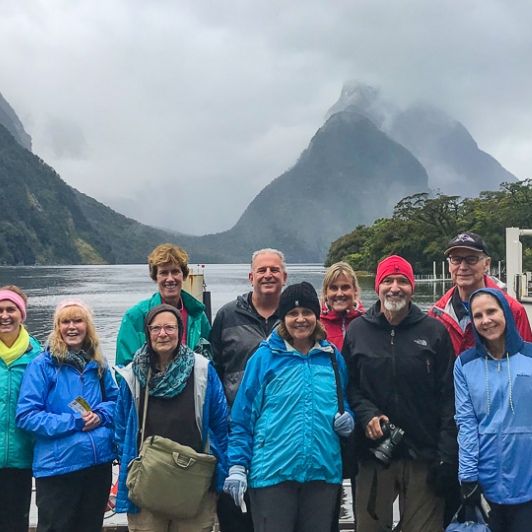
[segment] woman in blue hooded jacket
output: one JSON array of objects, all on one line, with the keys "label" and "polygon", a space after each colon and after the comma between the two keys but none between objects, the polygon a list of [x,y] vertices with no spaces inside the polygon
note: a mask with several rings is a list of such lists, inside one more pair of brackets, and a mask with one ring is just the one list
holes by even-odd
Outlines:
[{"label": "woman in blue hooded jacket", "polygon": [[106,361],[101,352],[90,308],[82,300],[70,299],[59,303],[54,314],[54,329],[50,335],[47,348],[29,364],[24,375],[17,407],[16,422],[19,427],[34,435],[36,439],[33,461],[33,474],[36,479],[36,502],[38,509],[38,532],[61,531],[100,532],[112,478],[112,462],[115,457],[113,437],[113,419],[118,390]]},{"label": "woman in blue hooded jacket", "polygon": [[459,477],[461,484],[463,503],[467,505],[479,505],[481,492],[491,505],[489,524],[491,532],[526,532],[530,530],[532,519],[532,434],[532,344],[523,341],[517,330],[508,302],[501,291],[488,288],[484,288],[473,293],[470,300],[470,313],[475,336],[476,346],[463,352],[456,361],[454,373],[456,404],[456,419],[459,430]]}]

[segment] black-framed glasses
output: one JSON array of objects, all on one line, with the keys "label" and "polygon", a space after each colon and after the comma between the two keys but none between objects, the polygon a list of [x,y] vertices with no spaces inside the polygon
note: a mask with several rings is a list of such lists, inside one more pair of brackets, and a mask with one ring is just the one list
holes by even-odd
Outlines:
[{"label": "black-framed glasses", "polygon": [[455,256],[453,255],[448,258],[449,262],[454,265],[459,265],[464,261],[465,261],[467,265],[476,265],[482,257],[483,256],[474,255],[462,257],[463,256]]},{"label": "black-framed glasses", "polygon": [[158,325],[153,326],[149,326],[148,328],[151,334],[157,335],[164,329],[165,333],[170,335],[176,333],[177,329],[177,325],[173,324],[168,324],[160,326]]}]

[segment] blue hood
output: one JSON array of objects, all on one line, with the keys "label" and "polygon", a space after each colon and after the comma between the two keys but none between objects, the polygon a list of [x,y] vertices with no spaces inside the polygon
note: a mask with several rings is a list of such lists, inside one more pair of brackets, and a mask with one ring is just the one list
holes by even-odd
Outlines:
[{"label": "blue hood", "polygon": [[[481,293],[486,293],[496,298],[503,310],[506,322],[506,352],[511,356],[522,350],[523,344],[524,342],[519,333],[516,326],[513,314],[504,293],[500,290],[491,288],[483,288],[474,292],[471,296],[469,303],[477,295]],[[470,305],[469,312],[474,333],[477,350],[481,356],[487,356],[487,351],[475,326]]]}]

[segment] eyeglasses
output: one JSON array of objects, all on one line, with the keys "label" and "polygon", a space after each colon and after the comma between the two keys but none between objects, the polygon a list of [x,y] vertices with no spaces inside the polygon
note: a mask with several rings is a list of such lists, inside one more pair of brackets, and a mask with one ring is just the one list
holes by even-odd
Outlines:
[{"label": "eyeglasses", "polygon": [[148,328],[151,334],[158,335],[160,334],[161,330],[165,329],[164,330],[168,335],[175,334],[177,330],[177,325],[171,324],[168,324],[160,326],[158,325],[152,326],[148,326]]},{"label": "eyeglasses", "polygon": [[475,256],[464,256],[466,257],[458,256],[452,256],[448,258],[449,262],[454,265],[459,265],[465,260],[466,264],[469,265],[476,265],[483,256],[473,255]]}]

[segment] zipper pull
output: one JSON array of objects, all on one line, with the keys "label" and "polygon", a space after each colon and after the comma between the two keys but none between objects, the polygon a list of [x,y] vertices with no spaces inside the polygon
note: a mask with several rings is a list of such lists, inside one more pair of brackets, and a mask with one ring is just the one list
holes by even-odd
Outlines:
[{"label": "zipper pull", "polygon": [[394,341],[395,331],[393,328],[391,331],[391,345],[394,345]]},{"label": "zipper pull", "polygon": [[427,374],[431,374],[431,366],[430,361],[427,357],[426,362],[426,364]]}]

